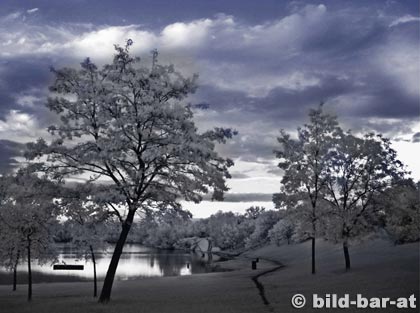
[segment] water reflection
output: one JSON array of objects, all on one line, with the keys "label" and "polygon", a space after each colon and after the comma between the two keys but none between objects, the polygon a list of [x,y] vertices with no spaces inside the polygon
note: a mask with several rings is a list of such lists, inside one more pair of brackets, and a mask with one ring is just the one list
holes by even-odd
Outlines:
[{"label": "water reflection", "polygon": [[[124,251],[120,259],[115,279],[122,280],[134,279],[142,277],[172,276],[189,275],[197,273],[204,273],[212,270],[208,265],[209,259],[207,255],[196,254],[175,250],[174,251],[153,249],[134,244],[129,244],[124,247]],[[77,264],[84,265],[84,270],[52,270],[52,263],[41,265],[34,263],[32,267],[34,282],[82,281],[91,280],[93,276],[93,265],[91,261],[80,257],[71,245],[62,245],[58,246],[60,252],[57,263],[66,264]],[[113,250],[113,246],[110,245],[105,252],[96,252],[97,274],[98,280],[103,280],[106,274]],[[0,268],[0,284],[11,284],[12,274],[3,268]],[[18,266],[18,283],[25,283],[26,279],[27,265],[23,263]],[[218,260],[213,257],[213,261]]]}]

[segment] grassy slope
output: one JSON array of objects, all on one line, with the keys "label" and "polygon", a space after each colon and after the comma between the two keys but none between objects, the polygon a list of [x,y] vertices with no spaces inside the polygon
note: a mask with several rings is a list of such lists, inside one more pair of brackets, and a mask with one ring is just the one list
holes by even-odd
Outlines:
[{"label": "grassy slope", "polygon": [[[359,293],[367,297],[387,297],[396,298],[416,294],[419,302],[419,243],[395,246],[386,241],[378,240],[366,242],[350,248],[350,254],[353,268],[348,273],[344,269],[344,260],[342,248],[338,245],[332,245],[320,239],[317,243],[317,275],[310,275],[310,261],[311,251],[310,242],[297,245],[276,247],[268,246],[248,254],[252,256],[267,257],[284,263],[286,267],[279,271],[265,276],[260,279],[267,291],[266,295],[277,312],[286,312],[291,311],[290,299],[294,294],[299,293],[305,295],[307,299],[311,299],[314,293],[321,295],[329,293],[336,293],[340,295],[348,294],[354,297]],[[394,308],[380,312],[396,312]],[[298,312],[312,312],[308,309],[302,309]],[[356,310],[344,310],[348,313]],[[335,312],[331,308],[328,312]],[[418,308],[415,312],[419,312]]]},{"label": "grassy slope", "polygon": [[[310,275],[310,243],[282,247],[268,246],[248,254],[248,257],[259,257],[274,260],[285,264],[284,268],[259,278],[265,289],[267,298],[270,302],[270,308],[264,305],[253,282],[250,278],[259,272],[274,267],[273,263],[263,261],[258,264],[260,271],[250,271],[250,261],[244,258],[226,262],[226,267],[243,269],[236,271],[179,277],[149,278],[133,281],[115,282],[112,302],[107,305],[99,305],[90,296],[92,287],[91,283],[59,283],[34,285],[34,299],[31,304],[26,304],[26,286],[20,285],[17,292],[10,292],[10,286],[0,286],[0,312],[46,312],[78,313],[89,312],[123,312],[150,313],[227,312],[267,312],[271,307],[276,312],[296,312],[290,306],[290,299],[293,294],[300,293],[309,296],[313,293],[347,293],[352,294],[361,293],[366,296],[408,296],[413,293],[419,294],[419,244],[394,246],[384,241],[376,241],[362,244],[350,250],[354,269],[347,273],[343,269],[343,259],[340,247],[319,241],[317,250],[318,272],[315,276]],[[299,310],[299,312],[311,312],[311,310]]]}]

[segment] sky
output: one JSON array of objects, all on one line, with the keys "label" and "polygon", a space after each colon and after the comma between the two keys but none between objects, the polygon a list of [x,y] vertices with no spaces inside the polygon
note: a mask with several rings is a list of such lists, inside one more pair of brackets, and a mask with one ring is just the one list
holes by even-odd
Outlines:
[{"label": "sky", "polygon": [[228,181],[229,191],[224,202],[183,203],[197,217],[205,217],[219,210],[241,212],[253,204],[273,209],[272,194],[279,191],[281,176],[273,151],[277,146],[276,137],[281,129],[292,132],[306,121],[309,109],[324,101],[326,110],[337,115],[343,129],[353,129],[355,133],[379,132],[391,139],[393,146],[416,180],[420,180],[420,162],[416,161],[420,152],[420,31],[419,4],[417,0],[392,1],[360,0],[296,1],[264,0],[162,1],[108,1],[77,0],[57,1],[23,1],[1,0],[0,9],[0,172],[11,171],[22,159],[23,144],[47,135],[46,129],[57,118],[44,107],[53,77],[49,67],[77,66],[87,56],[99,65],[111,61],[114,44],[124,44],[127,39],[133,39],[132,52],[149,63],[151,50],[158,49],[160,63],[173,63],[184,75],[199,74],[199,90],[187,99],[190,104],[206,103],[210,108],[195,115],[200,131],[218,126],[235,128],[240,133],[226,145],[217,147],[221,155],[234,159],[235,165],[231,171],[233,178]]}]

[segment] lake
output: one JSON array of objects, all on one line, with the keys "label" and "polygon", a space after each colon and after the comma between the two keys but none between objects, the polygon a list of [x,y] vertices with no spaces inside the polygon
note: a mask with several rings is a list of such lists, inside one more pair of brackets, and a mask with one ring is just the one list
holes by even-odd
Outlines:
[{"label": "lake", "polygon": [[[136,244],[126,244],[121,256],[116,274],[116,280],[126,280],[147,277],[176,276],[210,272],[214,271],[210,265],[206,254],[196,253],[190,253],[180,250],[166,250],[149,248]],[[77,250],[73,249],[71,245],[67,244],[61,244],[57,246],[59,253],[57,262],[40,265],[35,259],[32,263],[33,283],[50,282],[89,281],[93,279],[93,265],[90,259],[87,260],[78,256]],[[97,274],[98,280],[103,280],[109,265],[113,250],[113,246],[111,245],[104,251],[95,253],[97,268]],[[84,270],[53,270],[52,264],[71,264],[84,265]],[[18,284],[26,283],[27,275],[27,263],[21,263],[18,267]],[[0,267],[0,284],[12,284],[12,273]],[[212,261],[217,261],[218,257],[214,255]]]}]

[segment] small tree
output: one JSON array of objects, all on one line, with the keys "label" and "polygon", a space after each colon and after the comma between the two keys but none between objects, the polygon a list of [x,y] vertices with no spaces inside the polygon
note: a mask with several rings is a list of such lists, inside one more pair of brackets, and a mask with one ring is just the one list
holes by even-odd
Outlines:
[{"label": "small tree", "polygon": [[317,225],[322,214],[319,209],[319,205],[322,198],[322,192],[327,176],[327,159],[328,153],[331,148],[332,139],[341,132],[335,116],[324,113],[322,103],[319,108],[310,110],[309,115],[310,122],[303,127],[298,129],[298,138],[294,139],[282,129],[278,140],[281,147],[276,153],[280,161],[278,166],[285,171],[281,181],[280,193],[273,195],[273,200],[277,208],[294,208],[299,209],[302,225],[307,225],[311,227],[309,231],[312,242],[312,274],[316,273],[315,256],[315,242],[317,234]]},{"label": "small tree", "polygon": [[[21,259],[25,257],[24,251],[23,238],[21,238],[21,234],[15,229],[8,227],[7,219],[0,218],[0,264],[8,270],[13,271],[12,291],[16,291],[17,287],[17,268]],[[5,214],[7,210],[2,209],[0,215],[1,216]]]},{"label": "small tree", "polygon": [[328,173],[326,181],[324,199],[330,204],[329,219],[330,231],[334,232],[336,237],[342,242],[345,261],[346,270],[350,269],[349,240],[362,234],[366,228],[370,226],[369,220],[372,216],[375,207],[373,201],[377,197],[387,188],[404,177],[405,173],[401,162],[397,160],[396,152],[390,146],[390,141],[380,135],[368,134],[360,138],[355,136],[350,132],[340,134],[336,140],[334,149],[330,151],[327,164]]},{"label": "small tree", "polygon": [[269,239],[269,232],[275,224],[279,221],[283,214],[281,212],[269,210],[270,211],[265,211],[258,216],[254,221],[255,226],[252,232],[246,240],[245,243],[246,248],[254,248],[262,245],[266,243]]},{"label": "small tree", "polygon": [[231,130],[218,128],[200,134],[193,122],[193,108],[180,102],[196,90],[197,75],[186,79],[171,66],[159,65],[156,52],[150,67],[141,66],[140,59],[131,56],[128,50],[133,41],[129,40],[124,48],[117,46],[113,62],[99,69],[88,58],[83,62],[80,70],[65,68],[53,71],[56,78],[51,88],[52,96],[48,101],[48,108],[60,116],[62,124],[48,128],[56,139],[49,145],[42,139],[30,146],[29,158],[46,155],[47,159],[44,170],[56,177],[63,177],[85,173],[90,174],[92,180],[102,179],[109,181],[107,196],[114,195],[113,204],[119,203],[127,208],[127,215],[121,219],[122,227],[105,279],[99,302],[109,302],[115,274],[122,251],[137,211],[163,210],[170,208],[181,210],[179,199],[197,202],[202,201],[202,195],[212,190],[214,199],[222,199],[223,192],[227,190],[224,179],[229,177],[228,169],[233,163],[228,159],[221,158],[214,150],[216,143],[223,143],[235,133]]},{"label": "small tree", "polygon": [[289,245],[293,236],[294,236],[295,232],[295,225],[287,218],[283,218],[275,224],[271,230],[269,231],[269,235],[270,241],[276,244],[276,245],[280,245],[281,241],[283,240],[287,240],[287,244]]},{"label": "small tree", "polygon": [[72,225],[72,242],[86,259],[91,259],[93,266],[93,278],[94,284],[93,297],[97,297],[97,281],[96,264],[95,251],[105,249],[105,236],[106,232],[104,223],[111,215],[105,204],[100,205],[94,202],[90,193],[93,193],[94,187],[78,185],[71,189],[67,188],[62,192],[63,196],[61,203],[64,215],[69,219],[65,222]]},{"label": "small tree", "polygon": [[[31,265],[34,258],[41,262],[55,258],[52,246],[52,234],[50,230],[52,226],[56,223],[57,207],[54,201],[55,186],[51,182],[39,178],[22,168],[13,178],[9,187],[6,200],[2,206],[0,212],[0,219],[5,227],[3,234],[8,240],[14,243],[14,247],[19,255],[25,254],[28,267],[28,301],[32,300],[32,274]],[[15,261],[18,262],[17,255]]]},{"label": "small tree", "polygon": [[376,200],[376,204],[380,210],[385,219],[385,228],[391,235],[396,243],[400,244],[410,242],[415,242],[420,240],[420,182],[415,183],[412,179],[407,179],[394,186],[385,190]]},{"label": "small tree", "polygon": [[219,211],[205,220],[206,224],[206,229],[205,234],[207,238],[211,238],[213,244],[218,247],[222,249],[233,249],[236,239],[235,227],[236,229],[243,218],[242,217],[231,212],[225,212]]},{"label": "small tree", "polygon": [[[166,210],[165,212],[160,212],[163,214],[154,214],[154,216],[144,216],[139,224],[145,229],[145,234],[143,234],[143,243],[150,246],[166,249],[172,249],[176,246],[178,241],[183,238],[188,237],[188,225],[190,222],[190,214],[181,214],[177,211]],[[141,239],[141,233],[140,236],[137,240]]]},{"label": "small tree", "polygon": [[6,207],[10,201],[10,194],[9,192],[10,186],[14,178],[10,176],[0,176],[0,263],[8,270],[13,271],[12,291],[16,291],[17,283],[17,267],[21,258],[24,248],[22,244],[23,241],[19,233],[16,229],[10,229],[6,211],[8,211]]},{"label": "small tree", "polygon": [[265,208],[263,207],[256,206],[252,206],[248,208],[245,213],[245,217],[249,219],[254,219],[254,220],[258,218],[261,214],[265,212]]}]

